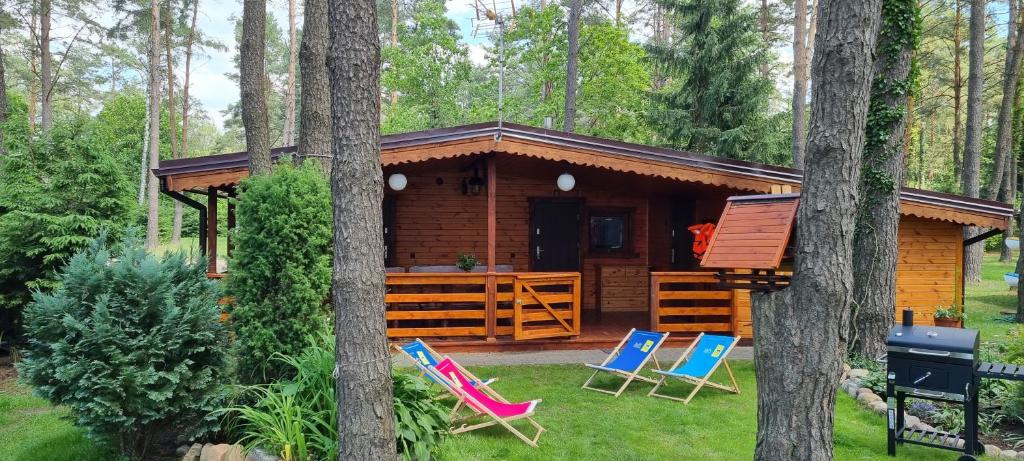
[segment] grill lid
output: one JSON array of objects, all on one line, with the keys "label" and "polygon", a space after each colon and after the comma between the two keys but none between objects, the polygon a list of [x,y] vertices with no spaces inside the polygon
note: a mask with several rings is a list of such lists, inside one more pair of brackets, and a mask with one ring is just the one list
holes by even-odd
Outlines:
[{"label": "grill lid", "polygon": [[921,326],[910,326],[896,325],[890,331],[887,341],[888,348],[898,347],[946,351],[963,353],[972,355],[976,353],[979,342],[979,330],[919,325]]}]

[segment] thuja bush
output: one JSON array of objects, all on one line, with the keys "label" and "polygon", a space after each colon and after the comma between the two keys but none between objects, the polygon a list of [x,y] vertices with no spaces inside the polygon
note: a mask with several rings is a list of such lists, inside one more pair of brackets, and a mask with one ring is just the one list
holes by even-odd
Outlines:
[{"label": "thuja bush", "polygon": [[294,167],[284,162],[276,166],[272,174],[253,176],[242,183],[237,205],[237,231],[234,235],[234,249],[230,262],[226,290],[235,299],[231,311],[231,325],[237,337],[238,367],[242,382],[252,384],[269,382],[281,376],[280,367],[272,366],[270,358],[276,353],[295,355],[308,345],[307,334],[321,329],[330,310],[326,303],[331,282],[331,254],[332,222],[330,189],[321,172],[312,165]]},{"label": "thuja bush", "polygon": [[132,459],[152,459],[160,450],[214,428],[218,419],[211,413],[223,404],[225,355],[228,344],[226,330],[219,320],[217,285],[206,278],[203,265],[191,263],[182,253],[171,253],[158,260],[143,249],[140,240],[130,236],[110,249],[101,235],[91,246],[73,256],[59,274],[57,288],[50,293],[36,292],[24,312],[27,343],[18,370],[24,380],[33,386],[36,393],[55,404],[70,406],[75,423],[86,429],[91,436],[116,444]]}]

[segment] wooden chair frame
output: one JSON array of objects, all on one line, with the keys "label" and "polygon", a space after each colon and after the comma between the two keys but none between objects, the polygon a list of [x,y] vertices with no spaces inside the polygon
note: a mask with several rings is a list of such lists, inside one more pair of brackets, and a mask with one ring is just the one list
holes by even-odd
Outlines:
[{"label": "wooden chair frame", "polygon": [[[647,396],[659,397],[679,401],[687,405],[704,385],[736,394],[740,394],[739,388],[731,368],[728,363],[728,356],[735,346],[739,343],[740,337],[736,336],[733,341],[723,353],[722,359],[715,364],[704,377],[699,379],[688,376],[667,375],[661,374],[661,378]],[[696,386],[686,398],[682,398],[656,393],[662,385],[668,386],[667,378],[675,378]],[[667,371],[676,370],[684,361],[688,359],[705,334],[701,333],[690,345],[683,354]],[[710,381],[711,376],[716,372],[719,366],[723,364],[729,376],[731,386]]]},{"label": "wooden chair frame", "polygon": [[[538,447],[537,443],[541,435],[546,430],[533,419],[534,411],[509,418],[503,418],[497,415],[469,394],[459,393],[457,385],[434,368],[431,373],[444,383],[444,387],[459,400],[450,415],[453,424],[452,434],[457,434],[497,425],[502,426],[523,441],[534,448]],[[509,423],[525,419],[536,431],[533,437],[528,437]],[[484,383],[475,387],[490,397],[503,403],[511,403]],[[471,425],[463,424],[458,427],[454,427],[454,422],[466,420],[486,414],[491,420]],[[468,379],[473,382],[482,383],[480,379],[453,360],[454,366]],[[462,408],[467,408],[474,413],[461,417],[457,414]],[[542,400],[536,399],[538,405]]]},{"label": "wooden chair frame", "polygon": [[[396,343],[391,343],[389,347],[393,350],[412,362],[420,372],[419,376],[422,377],[427,374],[425,367],[420,361],[413,357],[398,344]],[[439,363],[438,357],[445,357],[436,351],[424,341],[419,338],[412,339],[421,343],[424,347],[433,357]],[[499,380],[498,378],[490,378],[487,384],[490,384]]]},{"label": "wooden chair frame", "polygon": [[[657,384],[657,380],[640,375],[639,372],[643,370],[649,360],[653,358],[656,366],[660,369],[660,365],[655,354],[662,344],[667,340],[669,333],[663,333],[661,338],[653,347],[648,357],[644,359],[635,372],[626,372],[618,370],[608,369],[597,369],[581,387],[581,389],[586,389],[609,394],[617,397],[621,395],[631,382],[635,379],[655,384]],[[611,391],[589,386],[592,380],[602,371],[610,373],[615,376],[624,377],[625,381],[617,391]],[[637,329],[633,327],[629,332],[599,366],[604,367],[613,359],[618,356],[621,349]]]}]

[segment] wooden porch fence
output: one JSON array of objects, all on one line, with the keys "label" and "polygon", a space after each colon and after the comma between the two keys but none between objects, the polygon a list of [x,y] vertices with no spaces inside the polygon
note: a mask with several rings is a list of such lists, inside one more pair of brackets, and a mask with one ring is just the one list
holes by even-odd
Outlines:
[{"label": "wooden porch fence", "polygon": [[496,336],[510,336],[517,340],[560,337],[574,337],[580,335],[580,304],[581,286],[579,273],[393,273],[387,274],[385,299],[389,338],[436,337],[478,339],[492,339]]},{"label": "wooden porch fence", "polygon": [[[701,332],[739,334],[744,320],[743,304],[749,303],[749,294],[745,291],[717,288],[718,281],[713,272],[650,272],[650,303],[651,327],[653,331],[696,334]],[[749,320],[749,306],[746,311],[746,320]]]}]

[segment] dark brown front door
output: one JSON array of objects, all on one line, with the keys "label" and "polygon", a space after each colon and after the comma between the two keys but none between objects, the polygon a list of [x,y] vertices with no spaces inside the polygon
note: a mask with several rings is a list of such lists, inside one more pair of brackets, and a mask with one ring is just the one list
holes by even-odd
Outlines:
[{"label": "dark brown front door", "polygon": [[691,200],[680,200],[672,203],[672,214],[671,265],[673,270],[694,270],[697,266],[697,262],[692,253],[694,236],[687,228],[696,224],[695,203]]},{"label": "dark brown front door", "polygon": [[392,265],[394,261],[395,233],[395,220],[396,206],[394,197],[384,197],[382,204],[383,238],[384,240],[385,266],[388,267]]},{"label": "dark brown front door", "polygon": [[531,271],[571,271],[575,272],[580,270],[580,227],[581,201],[573,199],[531,199],[530,236],[531,262],[530,267]]}]

